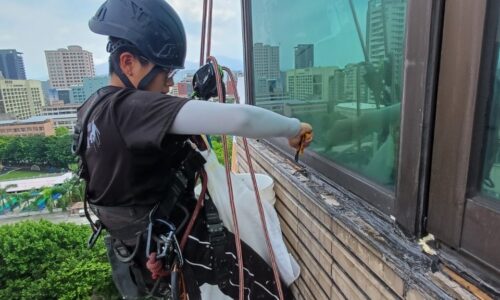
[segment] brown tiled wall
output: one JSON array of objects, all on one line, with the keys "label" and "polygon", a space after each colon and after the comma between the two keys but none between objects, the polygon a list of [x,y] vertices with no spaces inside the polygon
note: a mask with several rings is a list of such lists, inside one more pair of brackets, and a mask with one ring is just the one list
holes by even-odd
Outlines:
[{"label": "brown tiled wall", "polygon": [[[390,265],[381,254],[365,242],[362,237],[356,235],[343,224],[331,217],[325,210],[310,199],[299,189],[290,176],[274,167],[273,158],[269,153],[262,153],[262,146],[257,151],[252,146],[253,164],[257,172],[270,174],[274,179],[277,202],[275,206],[280,218],[282,230],[287,244],[294,257],[298,260],[301,268],[301,275],[291,288],[296,299],[427,299],[433,298],[426,293],[424,289],[406,284],[404,279],[395,271],[395,267]],[[239,140],[238,146],[238,164],[241,172],[245,172],[249,169]],[[456,298],[456,294],[461,294],[463,299],[475,299],[470,293],[458,287],[461,293],[450,294],[450,299]],[[250,142],[255,146],[256,142]]]}]

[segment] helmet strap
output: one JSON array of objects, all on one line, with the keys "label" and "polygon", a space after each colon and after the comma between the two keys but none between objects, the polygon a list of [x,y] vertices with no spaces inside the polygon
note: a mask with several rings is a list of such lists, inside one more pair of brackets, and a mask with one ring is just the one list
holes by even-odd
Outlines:
[{"label": "helmet strap", "polygon": [[147,75],[142,78],[138,85],[137,89],[141,90],[145,90],[147,87],[156,76],[156,75],[162,71],[162,68],[155,66]]}]

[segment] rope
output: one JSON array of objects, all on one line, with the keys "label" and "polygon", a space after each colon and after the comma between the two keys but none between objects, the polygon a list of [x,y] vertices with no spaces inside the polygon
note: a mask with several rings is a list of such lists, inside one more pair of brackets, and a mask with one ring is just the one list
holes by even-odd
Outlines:
[{"label": "rope", "polygon": [[157,254],[156,252],[152,252],[149,256],[146,265],[147,269],[153,274],[151,276],[153,280],[155,280],[161,277],[164,277],[168,276],[169,272],[164,269],[162,262],[162,260],[157,260],[156,258]]},{"label": "rope", "polygon": [[[271,264],[275,281],[276,286],[280,300],[283,300],[284,298],[276,260],[272,246],[267,228],[267,225],[257,183],[247,140],[244,136],[243,140],[249,171],[251,176],[256,198],[257,205],[259,209],[259,213],[262,227],[264,232],[268,253],[271,259]],[[226,67],[222,67],[223,70],[226,71],[235,88],[234,96],[236,103],[239,103],[239,97],[236,86],[237,83],[235,79],[234,75],[230,69]]]},{"label": "rope", "polygon": [[[234,200],[234,196],[231,178],[231,173],[229,159],[227,139],[226,135],[222,135],[224,154],[225,168],[232,215],[237,256],[239,275],[239,299],[244,300],[244,279],[242,250],[236,211]],[[206,51],[206,60],[212,64],[215,71],[217,86],[218,97],[220,102],[225,103],[225,96],[222,92],[222,80],[217,61],[214,57],[210,56],[213,0],[208,0],[208,12],[206,11],[207,5],[207,0],[204,0],[203,7],[202,34],[200,60],[200,66],[203,65],[203,60],[206,41],[207,46]],[[271,263],[276,286],[280,300],[284,299],[281,283],[274,253],[267,229],[267,225],[265,219],[264,212],[258,189],[248,145],[246,138],[243,138],[246,156],[253,184],[261,222],[265,236],[267,248],[271,259]],[[235,100],[239,104],[239,97],[236,86],[236,81],[233,74],[229,68],[222,67],[229,75],[230,79],[233,83],[235,90]],[[207,18],[208,13],[208,29],[207,36],[205,41],[205,34]],[[201,194],[197,204],[197,209],[201,201]],[[183,244],[181,240],[181,248]]]},{"label": "rope", "polygon": [[[229,195],[231,209],[233,221],[234,233],[237,256],[238,263],[239,277],[239,299],[243,300],[244,296],[244,284],[243,259],[241,246],[241,242],[237,218],[236,209],[234,202],[234,196],[229,163],[229,159],[227,139],[226,135],[222,135],[222,139],[224,152],[225,169]],[[208,62],[212,63],[215,73],[216,78],[217,86],[218,97],[220,102],[225,103],[225,96],[222,92],[222,80],[217,61],[214,57],[210,56],[207,59]]]},{"label": "rope", "polygon": [[199,170],[199,176],[201,177],[202,181],[202,189],[199,196],[195,209],[183,235],[180,245],[181,250],[183,250],[187,241],[189,234],[190,233],[192,229],[203,204],[207,189],[207,177],[206,173],[204,169]]}]

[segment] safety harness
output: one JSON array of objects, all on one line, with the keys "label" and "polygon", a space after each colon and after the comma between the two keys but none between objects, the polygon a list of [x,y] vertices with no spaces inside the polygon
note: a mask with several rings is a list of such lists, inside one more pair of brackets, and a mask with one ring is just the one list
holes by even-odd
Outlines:
[{"label": "safety harness", "polygon": [[[152,207],[112,207],[90,204],[90,208],[98,218],[94,223],[89,213],[88,194],[89,171],[85,157],[87,126],[90,117],[103,98],[110,96],[116,90],[104,88],[100,90],[88,99],[88,107],[81,118],[77,120],[73,137],[72,152],[79,157],[79,177],[85,180],[87,184],[85,189],[84,204],[85,215],[91,226],[92,232],[87,245],[92,248],[104,228],[111,237],[112,250],[119,261],[136,267],[132,269],[136,279],[136,283],[146,290],[145,282],[139,278],[144,270],[138,270],[135,261],[140,254],[147,258],[147,267],[156,281],[153,287],[149,291],[150,295],[164,295],[168,292],[174,300],[179,295],[178,290],[179,271],[182,267],[184,261],[181,247],[178,241],[177,237],[185,228],[190,216],[196,218],[186,207],[186,199],[194,199],[186,196],[194,189],[196,173],[203,169],[205,160],[189,141],[175,142],[168,150],[173,151],[175,159],[180,162],[171,171],[169,177],[169,186],[164,199],[158,202]],[[209,234],[209,240],[213,248],[212,263],[217,271],[218,282],[222,282],[229,276],[224,251],[226,243],[226,231],[215,206],[208,194],[204,198],[204,205],[207,229]],[[184,213],[184,217],[180,218],[176,214],[176,218],[181,220],[175,224],[172,220],[172,211],[176,208]],[[170,274],[171,279],[170,288],[161,288],[160,280]],[[125,222],[113,222],[115,215],[127,221]],[[184,231],[184,236],[189,235],[190,228]]]}]

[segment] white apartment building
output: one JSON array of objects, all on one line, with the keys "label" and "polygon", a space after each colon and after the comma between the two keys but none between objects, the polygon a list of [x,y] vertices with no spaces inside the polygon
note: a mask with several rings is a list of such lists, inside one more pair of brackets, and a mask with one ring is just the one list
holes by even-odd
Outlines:
[{"label": "white apartment building", "polygon": [[56,50],[45,50],[46,61],[49,74],[49,78],[52,86],[57,89],[66,89],[76,85],[82,85],[84,77],[95,77],[95,71],[92,53],[83,49],[79,46],[68,46],[68,49],[63,48]]}]

